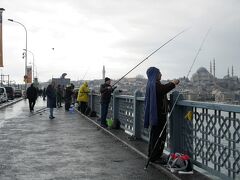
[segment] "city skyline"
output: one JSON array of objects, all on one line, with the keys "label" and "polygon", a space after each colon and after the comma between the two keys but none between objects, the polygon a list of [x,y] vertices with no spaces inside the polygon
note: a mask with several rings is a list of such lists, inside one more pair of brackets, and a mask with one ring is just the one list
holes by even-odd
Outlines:
[{"label": "city skyline", "polygon": [[[239,50],[239,42],[236,37],[239,36],[240,23],[239,2],[235,0],[226,1],[194,1],[186,0],[180,2],[175,0],[169,2],[152,0],[148,1],[108,1],[88,1],[84,0],[80,1],[71,0],[66,2],[62,0],[43,1],[39,2],[35,0],[29,1],[3,0],[0,5],[5,9],[2,20],[3,34],[3,53],[4,67],[0,69],[3,74],[9,74],[11,79],[23,84],[24,66],[22,55],[25,45],[25,37],[23,28],[18,25],[8,21],[9,18],[23,23],[28,31],[28,49],[35,54],[35,70],[41,82],[47,81],[53,77],[60,77],[63,72],[68,73],[67,77],[75,80],[88,79],[102,79],[102,66],[106,66],[106,75],[114,79],[118,79],[160,46],[182,30],[191,27],[187,31],[164,47],[126,77],[135,77],[140,74],[146,77],[146,70],[151,66],[157,66],[161,71],[164,79],[172,79],[186,76],[202,41],[206,33],[210,29],[209,34],[190,73],[189,78],[199,67],[204,67],[209,70],[209,64],[214,58],[216,62],[216,77],[221,78],[227,74],[227,69],[234,66],[234,74],[240,77],[240,66],[238,62],[240,58]],[[32,61],[31,54],[28,54],[28,61]]]}]

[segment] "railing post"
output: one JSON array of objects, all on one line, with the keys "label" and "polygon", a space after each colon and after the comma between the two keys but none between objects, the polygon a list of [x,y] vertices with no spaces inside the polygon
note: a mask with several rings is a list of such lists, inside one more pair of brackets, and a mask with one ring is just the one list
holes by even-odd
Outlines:
[{"label": "railing post", "polygon": [[95,110],[93,108],[93,94],[94,90],[91,89],[90,94],[90,106],[91,110]]},{"label": "railing post", "polygon": [[[191,120],[184,119],[186,115],[189,111],[193,111],[191,107],[181,106],[175,105],[175,106],[170,117],[169,116],[170,126],[170,151],[173,153],[177,152],[182,153],[188,154],[191,158],[192,157],[193,151],[193,124]],[[170,96],[170,104],[173,105],[177,98],[179,92],[175,91]],[[181,93],[177,101],[183,100],[183,97]]]},{"label": "railing post", "polygon": [[133,136],[138,139],[139,138],[141,138],[141,122],[140,115],[142,112],[141,113],[138,107],[139,103],[137,100],[137,97],[140,97],[142,95],[140,91],[138,90],[137,89],[134,93],[134,103],[133,112],[134,110],[133,115]]},{"label": "railing post", "polygon": [[112,99],[112,109],[113,107],[112,111],[113,115],[112,113],[113,123],[113,128],[117,128],[118,120],[118,116],[119,104],[117,99],[116,96],[117,95],[119,94],[119,91],[115,90],[114,92],[113,90]]}]

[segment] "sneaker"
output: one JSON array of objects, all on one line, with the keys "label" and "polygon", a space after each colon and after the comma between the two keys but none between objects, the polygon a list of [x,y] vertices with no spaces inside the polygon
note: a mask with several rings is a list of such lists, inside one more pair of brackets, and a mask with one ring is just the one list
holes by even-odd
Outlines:
[{"label": "sneaker", "polygon": [[105,128],[109,127],[105,124],[101,124],[101,127]]},{"label": "sneaker", "polygon": [[52,116],[49,116],[49,119],[54,119],[56,117]]}]

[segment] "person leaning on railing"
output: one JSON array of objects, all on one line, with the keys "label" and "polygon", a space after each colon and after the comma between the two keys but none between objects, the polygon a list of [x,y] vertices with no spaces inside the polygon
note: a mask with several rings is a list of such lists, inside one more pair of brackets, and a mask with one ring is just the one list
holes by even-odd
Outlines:
[{"label": "person leaning on railing", "polygon": [[79,89],[78,95],[77,98],[77,102],[79,102],[80,109],[81,113],[83,113],[84,114],[87,108],[88,98],[89,100],[88,95],[89,91],[90,93],[90,89],[88,87],[88,83],[86,82],[85,81]]},{"label": "person leaning on railing", "polygon": [[[168,104],[167,93],[174,89],[177,84],[179,84],[179,80],[174,80],[166,84],[161,84],[160,80],[161,80],[162,75],[160,71],[160,70],[155,67],[150,67],[147,71],[148,82],[147,82],[145,98],[145,105],[144,124],[144,128],[148,128],[150,125],[150,137],[148,151],[148,158],[149,156],[151,162],[160,161],[161,161],[161,157],[163,153],[164,146],[166,138],[166,128],[163,130],[163,128],[166,122],[167,118],[168,108]],[[155,148],[154,147],[158,139],[160,134],[163,131],[163,132]]]},{"label": "person leaning on railing", "polygon": [[100,89],[101,97],[100,101],[101,107],[101,119],[100,117],[101,125],[102,127],[106,128],[107,126],[106,118],[107,118],[108,109],[111,98],[111,94],[114,90],[116,87],[117,86],[113,87],[111,85],[111,79],[107,77],[105,79],[105,83],[103,84],[101,84]]}]

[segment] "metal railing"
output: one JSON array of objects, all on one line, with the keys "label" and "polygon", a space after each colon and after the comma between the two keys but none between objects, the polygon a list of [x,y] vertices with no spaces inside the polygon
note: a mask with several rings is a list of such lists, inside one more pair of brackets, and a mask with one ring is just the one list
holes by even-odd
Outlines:
[{"label": "metal railing", "polygon": [[[240,119],[240,106],[202,102],[183,100],[181,95],[169,119],[168,130],[168,135],[166,143],[166,149],[170,152],[177,152],[186,153],[190,155],[195,165],[206,170],[223,179],[235,179],[239,177],[240,173]],[[120,122],[120,127],[130,134],[138,138],[148,141],[149,137],[149,131],[143,127],[144,117],[144,97],[140,92],[136,91],[134,95],[135,96],[119,95],[116,90],[113,94],[109,109],[108,118],[112,118]],[[100,96],[91,92],[90,97],[89,105],[100,117]],[[170,104],[174,103],[177,96],[178,92],[173,92],[170,97]],[[189,111],[193,113],[193,119],[189,120],[185,118],[186,115]]]}]

